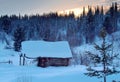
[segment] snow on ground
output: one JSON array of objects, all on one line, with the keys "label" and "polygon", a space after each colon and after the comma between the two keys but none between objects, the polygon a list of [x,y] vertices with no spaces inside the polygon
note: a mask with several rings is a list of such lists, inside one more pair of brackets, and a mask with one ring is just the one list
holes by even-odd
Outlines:
[{"label": "snow on ground", "polygon": [[[83,74],[87,72],[85,66],[77,65],[74,66],[74,65],[66,67],[49,67],[45,68],[37,67],[34,65],[19,66],[19,54],[21,54],[13,51],[15,50],[9,49],[5,49],[5,44],[0,43],[0,62],[11,60],[12,60],[13,64],[6,64],[0,63],[0,81],[3,82],[103,82],[103,79],[101,78],[99,79],[95,77],[89,77]],[[76,53],[80,53],[84,54],[85,52],[85,50],[90,51],[93,53],[99,53],[94,49],[93,45],[89,44],[85,44],[87,45],[83,45],[79,47],[76,47],[75,50]],[[112,82],[112,80],[115,80],[120,81],[120,74],[113,74],[115,75],[111,75],[107,77],[107,82]],[[116,43],[113,45],[115,46],[114,49],[116,53],[119,53],[119,45],[120,44]],[[119,42],[119,40],[116,38],[115,42]],[[99,66],[97,69],[100,68]],[[99,42],[98,42],[96,43],[101,43]]]},{"label": "snow on ground", "polygon": [[73,51],[78,54],[85,54],[86,52],[87,51],[91,51],[89,52],[96,54],[100,52],[98,51],[96,51],[96,50],[92,44],[87,44],[77,47],[75,47]]},{"label": "snow on ground", "polygon": [[99,80],[95,78],[90,78],[84,75],[84,74],[86,71],[86,67],[84,66],[77,66],[61,67],[50,67],[46,68],[36,67],[35,65],[19,66],[19,53],[14,52],[12,49],[8,50],[10,49],[5,49],[4,46],[6,45],[2,44],[0,47],[0,62],[11,60],[13,61],[13,64],[9,64],[5,63],[7,64],[0,63],[0,81],[3,82],[67,82],[65,81],[72,82],[87,82],[89,81],[94,82],[94,80],[99,82]]},{"label": "snow on ground", "polygon": [[[45,82],[49,82],[47,81],[51,82],[62,81],[64,82],[70,79],[73,80],[69,82],[71,82],[75,80],[78,80],[78,81],[74,81],[77,82],[79,81],[77,74],[78,75],[80,76],[81,74],[82,76],[82,71],[83,73],[85,67],[83,65],[81,69],[81,66],[71,67],[73,66],[69,67],[56,67],[58,68],[54,67],[43,68],[32,66],[22,66],[24,67],[20,66],[6,65],[0,65],[0,72],[1,70],[0,76],[3,76],[1,77],[0,77],[0,81],[5,82],[22,82],[20,81],[16,81],[19,80],[25,80],[24,82],[28,81],[29,80],[33,80],[31,81],[34,82],[41,82],[39,81]],[[76,79],[75,79],[76,75],[77,77]],[[80,70],[81,72],[79,72]],[[30,82],[32,82],[30,81],[29,81]]]},{"label": "snow on ground", "polygon": [[0,62],[8,62],[9,60],[13,62],[15,66],[16,65],[19,65],[19,59],[18,61],[19,58],[19,54],[21,53],[16,52],[12,49],[7,49],[5,48],[6,44],[2,43],[0,43]]},{"label": "snow on ground", "polygon": [[[101,78],[99,79],[95,77],[89,77],[83,74],[86,72],[86,67],[84,66],[77,66],[61,67],[52,67],[44,68],[32,66],[17,66],[5,64],[0,64],[0,81],[3,82],[102,82],[103,79]],[[115,80],[120,81],[120,74],[118,74],[114,75],[108,76],[107,82],[112,82],[112,80]]]}]

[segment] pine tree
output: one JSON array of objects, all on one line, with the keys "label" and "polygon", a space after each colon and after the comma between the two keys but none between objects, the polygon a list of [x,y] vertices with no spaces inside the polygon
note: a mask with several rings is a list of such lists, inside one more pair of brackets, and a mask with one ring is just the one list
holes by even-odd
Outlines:
[{"label": "pine tree", "polygon": [[111,29],[115,29],[112,27],[112,22],[110,17],[106,17],[104,21],[103,26],[106,27],[105,29],[109,35],[110,34],[114,31]]},{"label": "pine tree", "polygon": [[106,17],[103,25],[105,26],[108,33],[110,34],[116,31],[117,30],[117,26],[118,14],[118,8],[117,3],[112,3],[112,5],[106,14]]},{"label": "pine tree", "polygon": [[100,64],[101,62],[103,69],[102,70],[98,70],[90,68],[92,69],[87,71],[90,71],[88,73],[84,73],[87,75],[93,77],[91,76],[96,76],[100,78],[100,77],[103,78],[104,78],[104,82],[106,82],[106,76],[109,75],[116,73],[118,73],[120,72],[116,70],[114,66],[112,69],[108,67],[112,65],[112,61],[119,55],[114,55],[114,56],[110,54],[109,55],[109,51],[112,46],[112,44],[107,44],[106,41],[106,34],[107,34],[105,30],[105,28],[103,28],[100,33],[100,37],[101,37],[103,41],[101,45],[102,46],[100,46],[96,44],[95,45],[95,49],[100,51],[100,55],[96,55],[89,53],[90,58],[94,61],[94,63]]},{"label": "pine tree", "polygon": [[85,7],[83,7],[83,11],[82,16],[85,17],[86,16]]},{"label": "pine tree", "polygon": [[88,6],[87,20],[86,34],[86,43],[92,43],[94,40],[95,27],[94,22],[94,15],[91,7]]},{"label": "pine tree", "polygon": [[3,31],[7,33],[7,35],[10,31],[11,21],[7,15],[3,17],[2,26]]},{"label": "pine tree", "polygon": [[21,49],[21,42],[25,40],[25,34],[23,28],[18,27],[15,31],[14,34],[14,50],[19,52]]}]

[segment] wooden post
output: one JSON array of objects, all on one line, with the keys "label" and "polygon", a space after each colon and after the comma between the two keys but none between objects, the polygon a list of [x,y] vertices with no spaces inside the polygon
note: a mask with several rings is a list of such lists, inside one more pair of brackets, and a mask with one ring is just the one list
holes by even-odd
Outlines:
[{"label": "wooden post", "polygon": [[25,53],[23,56],[23,67],[25,64]]},{"label": "wooden post", "polygon": [[8,63],[11,64],[12,64],[11,60],[9,60]]},{"label": "wooden post", "polygon": [[21,65],[21,61],[22,55],[21,53],[20,58],[19,65]]}]

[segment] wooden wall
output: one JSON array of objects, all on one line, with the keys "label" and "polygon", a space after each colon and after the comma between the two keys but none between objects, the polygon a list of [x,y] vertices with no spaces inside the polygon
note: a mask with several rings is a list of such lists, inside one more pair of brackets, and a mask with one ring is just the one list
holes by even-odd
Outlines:
[{"label": "wooden wall", "polygon": [[69,62],[70,58],[57,58],[43,57],[38,57],[37,61],[38,59],[38,64],[36,65],[42,67],[53,66],[68,66],[69,64]]}]

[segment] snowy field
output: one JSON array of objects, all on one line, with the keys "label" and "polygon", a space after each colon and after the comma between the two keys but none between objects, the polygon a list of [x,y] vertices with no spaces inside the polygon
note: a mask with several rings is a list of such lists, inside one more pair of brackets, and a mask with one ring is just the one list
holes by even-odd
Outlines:
[{"label": "snowy field", "polygon": [[[82,66],[77,66],[61,67],[53,67],[43,68],[32,66],[17,66],[5,64],[0,64],[0,81],[3,82],[102,82],[103,78],[99,79],[95,77],[89,77],[84,75],[84,74],[86,71],[86,67]],[[107,82],[113,82],[110,80],[115,80],[120,81],[120,74],[118,74],[114,75],[108,76]]]}]

